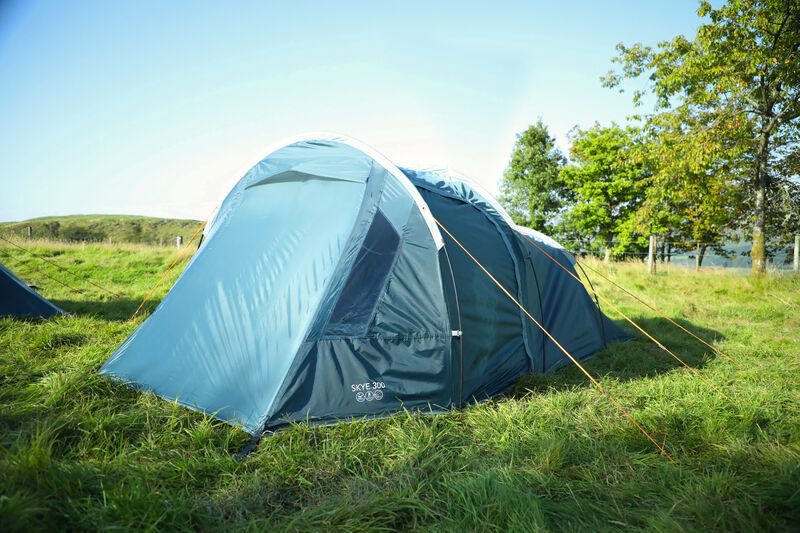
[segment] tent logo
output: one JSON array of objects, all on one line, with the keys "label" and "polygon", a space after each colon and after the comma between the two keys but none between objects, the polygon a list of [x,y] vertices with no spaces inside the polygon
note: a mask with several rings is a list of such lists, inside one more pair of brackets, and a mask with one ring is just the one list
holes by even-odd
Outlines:
[{"label": "tent logo", "polygon": [[383,397],[383,391],[379,390],[371,391],[373,390],[369,390],[365,392],[360,392],[356,393],[356,400],[359,402],[369,401],[376,400],[381,400]]},{"label": "tent logo", "polygon": [[384,382],[380,381],[376,381],[372,382],[368,382],[351,385],[351,390],[356,393],[356,400],[359,402],[378,400],[382,399],[384,395],[382,389],[386,387]]}]

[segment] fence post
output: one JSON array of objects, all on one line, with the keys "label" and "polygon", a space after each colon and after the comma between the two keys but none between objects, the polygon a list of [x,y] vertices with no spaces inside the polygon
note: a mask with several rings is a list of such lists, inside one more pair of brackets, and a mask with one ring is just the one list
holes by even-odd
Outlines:
[{"label": "fence post", "polygon": [[606,247],[605,249],[604,260],[605,263],[609,263],[611,254],[611,251],[609,247]]},{"label": "fence post", "polygon": [[702,262],[701,251],[701,246],[699,242],[696,247],[696,271],[700,271]]},{"label": "fence post", "polygon": [[655,256],[657,244],[655,235],[651,235],[649,240],[648,263],[648,274],[655,274],[656,268]]},{"label": "fence post", "polygon": [[183,244],[183,236],[177,236],[176,242],[176,246],[178,249],[182,248]]},{"label": "fence post", "polygon": [[800,235],[795,235],[794,247],[793,266],[794,272],[797,273],[800,269]]},{"label": "fence post", "polygon": [[28,240],[32,240],[32,228],[31,226],[27,226],[27,234]]}]

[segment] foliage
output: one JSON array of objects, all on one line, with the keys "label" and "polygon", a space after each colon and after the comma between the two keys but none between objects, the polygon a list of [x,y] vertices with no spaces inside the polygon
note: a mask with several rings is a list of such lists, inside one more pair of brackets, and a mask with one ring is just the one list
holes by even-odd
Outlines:
[{"label": "foliage", "polygon": [[[634,218],[634,226],[640,231],[647,234],[659,234],[670,242],[683,242],[679,249],[694,248],[697,243],[702,243],[703,251],[708,244],[722,253],[722,244],[745,225],[746,197],[743,192],[746,179],[743,169],[732,167],[728,160],[708,159],[694,152],[698,145],[688,144],[683,141],[687,124],[691,122],[691,117],[678,113],[673,113],[651,118],[644,142],[640,143],[636,157],[646,161],[653,174],[646,180],[644,199]],[[736,146],[728,146],[728,150],[734,151]]]},{"label": "foliage", "polygon": [[539,119],[536,123],[517,135],[510,162],[503,175],[500,185],[501,195],[499,199],[516,223],[547,233],[553,233],[555,225],[563,208],[574,196],[559,178],[559,172],[566,160],[555,144],[555,139],[550,136],[547,126]]},{"label": "foliage", "polygon": [[129,227],[124,237],[124,241],[127,242],[139,243],[145,241],[145,239],[142,228],[141,223],[137,221],[134,221],[129,224]]},{"label": "foliage", "polygon": [[759,273],[765,270],[765,234],[770,217],[770,212],[781,206],[769,201],[791,188],[794,174],[787,174],[787,159],[797,152],[797,137],[800,120],[800,4],[793,0],[732,0],[715,10],[708,1],[701,1],[698,16],[708,17],[708,22],[700,26],[694,41],[680,35],[653,48],[638,43],[633,46],[618,45],[620,55],[612,60],[622,65],[621,73],[610,72],[604,79],[605,86],[616,87],[625,79],[648,75],[649,87],[634,94],[634,101],[641,104],[644,93],[649,92],[656,97],[655,114],[650,117],[650,127],[658,131],[665,126],[674,133],[675,149],[667,157],[674,161],[682,154],[691,154],[698,168],[686,176],[687,182],[704,181],[719,162],[733,169],[746,169],[749,178],[741,187],[750,199],[745,205],[753,221],[753,270]]},{"label": "foliage", "polygon": [[77,224],[71,224],[60,229],[58,236],[67,241],[76,242],[96,242],[105,240],[107,234],[101,230],[95,229],[90,227]]},{"label": "foliage", "polygon": [[623,128],[615,124],[608,127],[597,125],[585,131],[577,130],[571,132],[571,163],[566,166],[564,157],[557,148],[541,120],[518,135],[509,165],[501,183],[501,201],[516,222],[568,241],[580,241],[582,249],[598,250],[604,247],[615,246],[618,252],[638,249],[647,241],[632,219],[644,196],[643,182],[649,177],[648,165],[641,155],[639,131],[632,127]]},{"label": "foliage", "polygon": [[570,156],[571,164],[562,168],[560,178],[563,185],[573,192],[575,200],[564,215],[568,227],[573,228],[584,237],[591,237],[594,248],[615,246],[619,252],[634,246],[640,235],[631,221],[641,203],[644,192],[644,183],[649,175],[649,170],[645,162],[635,156],[638,130],[630,127],[623,128],[612,123],[608,128],[596,125],[589,129],[573,132]]},{"label": "foliage", "polygon": [[59,237],[60,223],[59,221],[52,221],[50,222],[45,222],[41,224],[42,230],[42,235],[44,238],[56,240]]},{"label": "foliage", "polygon": [[[403,413],[383,420],[316,428],[301,424],[263,441],[256,452],[240,463],[232,458],[248,441],[250,436],[213,419],[97,376],[97,368],[154,308],[149,303],[133,323],[125,322],[171,261],[175,250],[134,246],[34,244],[35,251],[125,296],[118,300],[45,264],[30,265],[5,262],[26,281],[42,286],[42,293],[72,314],[47,321],[0,319],[0,521],[5,531],[158,529],[180,531],[217,530],[602,531],[790,531],[800,522],[800,411],[798,294],[800,278],[786,275],[748,278],[714,270],[700,275],[685,270],[662,268],[658,276],[648,276],[642,264],[592,265],[662,307],[666,314],[709,339],[744,366],[736,367],[596,278],[595,287],[738,403],[735,408],[643,337],[608,349],[583,364],[679,462],[673,466],[574,368],[522,379],[509,395],[445,415],[413,417]],[[33,266],[83,290],[76,294],[40,275]],[[176,267],[154,297],[157,302],[180,273]],[[7,248],[14,259],[25,260],[19,249]]]}]

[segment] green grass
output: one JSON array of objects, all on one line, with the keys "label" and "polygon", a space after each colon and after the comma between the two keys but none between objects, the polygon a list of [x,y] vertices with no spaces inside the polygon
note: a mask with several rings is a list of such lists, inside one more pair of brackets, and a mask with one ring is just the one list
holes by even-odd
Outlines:
[{"label": "green grass", "polygon": [[146,243],[165,246],[175,246],[177,236],[182,235],[187,242],[202,223],[195,220],[169,219],[128,215],[72,215],[56,217],[43,217],[17,222],[8,222],[0,223],[0,235],[24,245],[28,237],[27,228],[31,226],[33,239],[58,239],[64,241],[95,241],[108,242],[110,237],[114,243]]},{"label": "green grass", "polygon": [[[72,315],[47,321],[0,319],[0,523],[5,531],[128,529],[199,530],[320,530],[517,531],[521,530],[796,531],[800,515],[800,278],[786,275],[758,279],[717,271],[663,270],[649,278],[642,264],[595,265],[687,326],[701,332],[745,367],[740,369],[594,277],[598,289],[738,403],[735,408],[646,339],[612,346],[585,366],[678,462],[674,466],[574,368],[522,379],[506,396],[447,415],[415,417],[404,412],[386,420],[318,427],[300,425],[263,441],[256,452],[240,463],[231,458],[250,440],[243,432],[160,399],[113,384],[95,374],[100,365],[153,308],[177,276],[182,261],[133,324],[125,321],[171,261],[174,251],[140,246],[68,245],[37,242],[36,251],[124,296],[118,299],[6,247],[0,260]],[[85,291],[77,294],[44,278],[34,267]]]}]

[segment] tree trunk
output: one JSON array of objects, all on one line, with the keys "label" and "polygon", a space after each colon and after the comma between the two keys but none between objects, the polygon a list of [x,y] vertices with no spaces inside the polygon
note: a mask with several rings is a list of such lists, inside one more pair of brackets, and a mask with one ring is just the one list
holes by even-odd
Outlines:
[{"label": "tree trunk", "polygon": [[656,259],[657,241],[655,235],[651,235],[649,239],[648,258],[648,273],[652,275],[656,273]]},{"label": "tree trunk", "polygon": [[757,152],[754,182],[755,195],[754,208],[753,243],[751,251],[752,273],[756,275],[764,274],[766,270],[765,227],[767,203],[766,195],[767,181],[767,161],[770,133],[763,128],[759,141]]},{"label": "tree trunk", "polygon": [[698,271],[700,270],[707,246],[706,244],[702,244],[702,245],[698,243],[697,247],[696,264],[696,270]]}]

